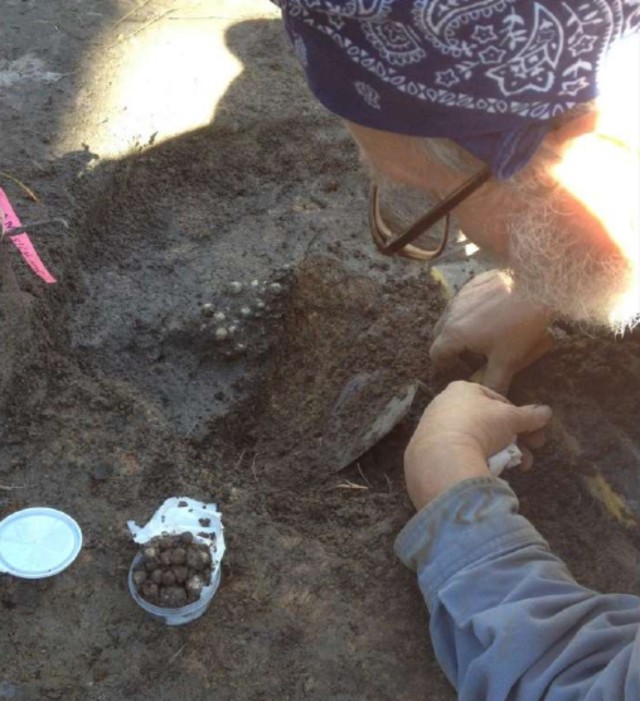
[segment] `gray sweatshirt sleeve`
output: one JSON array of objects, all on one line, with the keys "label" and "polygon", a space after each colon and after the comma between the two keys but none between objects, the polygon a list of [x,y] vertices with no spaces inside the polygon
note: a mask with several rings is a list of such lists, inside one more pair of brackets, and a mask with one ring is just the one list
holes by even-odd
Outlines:
[{"label": "gray sweatshirt sleeve", "polygon": [[406,565],[417,572],[419,584],[430,612],[430,631],[437,659],[462,701],[640,701],[640,598],[621,594],[600,595],[577,584],[561,561],[550,553],[547,543],[524,517],[517,514],[518,500],[506,482],[491,476],[464,481],[434,500],[408,523],[396,540],[396,553]]}]

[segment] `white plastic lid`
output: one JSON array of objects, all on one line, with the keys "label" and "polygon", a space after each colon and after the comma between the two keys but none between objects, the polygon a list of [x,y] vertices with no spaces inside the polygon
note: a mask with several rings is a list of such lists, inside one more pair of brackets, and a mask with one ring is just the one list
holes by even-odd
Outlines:
[{"label": "white plastic lid", "polygon": [[21,578],[34,579],[44,578],[57,574],[65,569],[75,560],[82,546],[82,531],[74,519],[62,512],[51,508],[41,507],[34,507],[15,512],[0,522],[0,572],[8,573]]}]

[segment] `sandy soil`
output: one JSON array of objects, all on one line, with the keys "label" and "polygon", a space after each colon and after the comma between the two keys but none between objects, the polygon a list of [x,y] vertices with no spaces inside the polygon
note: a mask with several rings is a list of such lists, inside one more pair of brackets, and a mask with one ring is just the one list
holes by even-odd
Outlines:
[{"label": "sandy soil", "polygon": [[[114,700],[227,699],[409,700],[452,701],[456,697],[439,670],[427,638],[427,616],[412,576],[393,558],[392,540],[412,513],[402,483],[402,452],[420,409],[446,380],[432,376],[425,351],[443,302],[425,267],[381,258],[373,252],[366,229],[366,180],[354,148],[337,121],[312,102],[277,21],[263,18],[230,22],[223,38],[244,69],[226,91],[209,125],[166,139],[148,134],[125,155],[104,157],[97,144],[80,142],[103,117],[91,113],[92,89],[76,71],[124,29],[116,23],[134,4],[66,0],[44,3],[7,1],[3,8],[0,169],[17,175],[38,193],[41,203],[30,202],[11,181],[1,180],[25,222],[53,215],[69,219],[70,232],[37,237],[38,248],[60,282],[47,288],[22,267],[15,251],[2,251],[17,278],[2,277],[0,367],[0,517],[26,506],[45,504],[69,511],[83,527],[85,544],[77,563],[58,577],[34,583],[0,575],[0,699]],[[630,499],[638,498],[638,338],[588,338],[568,327],[559,349],[518,380],[514,395],[553,403],[559,419],[534,471],[512,477],[524,510],[584,584],[602,590],[640,593],[640,544],[636,527],[622,527],[585,489],[581,478],[603,461],[616,466]],[[125,521],[147,519],[162,500],[175,494],[216,501],[224,515],[228,548],[221,587],[204,619],[182,629],[164,629],[138,609],[126,591],[126,574],[134,552]],[[336,473],[340,455],[370,421],[382,400],[416,377],[423,381],[413,411],[390,436],[347,468]],[[30,50],[44,63],[31,76],[7,85],[6,70]],[[118,46],[102,57],[101,70],[124,59]],[[347,395],[353,398],[336,429],[336,408]],[[215,338],[219,327],[238,327],[230,341]],[[223,322],[203,313],[204,303],[225,314]],[[233,280],[244,286],[238,295],[229,290]],[[159,3],[144,18],[173,4]]]}]

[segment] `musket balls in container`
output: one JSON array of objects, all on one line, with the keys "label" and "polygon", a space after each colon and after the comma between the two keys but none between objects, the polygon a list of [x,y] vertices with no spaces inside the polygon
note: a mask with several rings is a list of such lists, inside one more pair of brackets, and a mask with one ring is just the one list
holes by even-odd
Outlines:
[{"label": "musket balls in container", "polygon": [[181,534],[154,538],[141,548],[141,558],[132,575],[133,581],[139,595],[148,602],[156,606],[168,608],[179,608],[199,600],[203,589],[211,582],[212,570],[212,561],[210,548],[208,544],[196,541],[191,533],[186,532]]}]

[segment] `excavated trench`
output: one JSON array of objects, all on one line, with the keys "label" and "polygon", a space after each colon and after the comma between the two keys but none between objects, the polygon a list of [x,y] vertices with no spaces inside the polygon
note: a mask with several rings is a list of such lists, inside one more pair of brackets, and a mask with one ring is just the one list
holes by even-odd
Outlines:
[{"label": "excavated trench", "polygon": [[[0,492],[3,514],[37,502],[68,510],[84,528],[85,544],[79,560],[64,575],[37,584],[0,576],[0,600],[13,683],[23,699],[173,699],[183,693],[195,699],[319,698],[454,699],[426,641],[426,615],[412,577],[392,557],[393,538],[412,513],[402,483],[402,452],[419,412],[446,380],[432,377],[426,349],[444,301],[427,271],[398,262],[382,263],[365,246],[365,191],[354,152],[331,122],[318,124],[304,117],[284,130],[266,126],[201,131],[88,170],[74,192],[83,205],[62,255],[67,273],[56,291],[41,291],[22,279],[23,291],[2,291],[0,311],[7,334],[0,361],[3,423],[1,483],[24,488]],[[640,593],[640,554],[637,528],[620,524],[585,486],[604,462],[632,510],[638,499],[638,335],[619,340],[585,337],[569,328],[559,348],[516,382],[513,396],[552,403],[557,417],[549,444],[540,452],[535,470],[512,477],[524,510],[587,587]],[[126,592],[126,572],[134,550],[126,532],[127,519],[145,520],[162,499],[176,494],[218,501],[229,539],[222,586],[204,620],[178,631],[161,628],[136,607]],[[357,443],[398,389],[420,379],[413,411],[383,440],[360,457]],[[321,160],[315,143],[289,136],[325,130]],[[55,645],[62,630],[69,631],[64,646]]]}]

